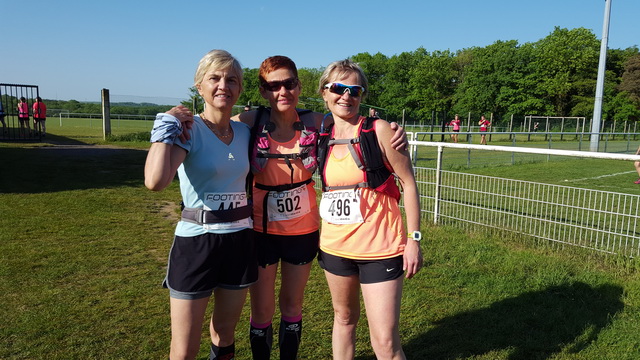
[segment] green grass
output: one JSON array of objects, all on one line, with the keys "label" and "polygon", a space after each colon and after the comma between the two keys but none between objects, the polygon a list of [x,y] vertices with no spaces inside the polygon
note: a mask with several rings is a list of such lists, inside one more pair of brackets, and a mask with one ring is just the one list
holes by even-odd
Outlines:
[{"label": "green grass", "polygon": [[[28,144],[0,144],[0,156],[3,160],[0,180],[0,314],[4,322],[0,330],[0,359],[166,359],[170,341],[168,294],[161,286],[180,199],[177,182],[159,194],[146,190],[143,185],[143,166],[148,144],[130,139],[115,143],[104,143],[100,136],[79,130],[51,128],[45,141],[55,143],[85,143],[127,146],[73,149],[47,148],[48,143]],[[496,233],[466,232],[449,227],[423,226],[427,238],[422,242],[426,266],[415,278],[405,282],[400,329],[405,351],[409,359],[640,359],[640,278],[637,261],[570,248],[559,251],[539,242]],[[304,334],[300,359],[330,359],[332,312],[329,293],[321,270],[315,264],[306,291]],[[536,165],[544,177],[561,179],[561,170],[555,177],[538,163],[510,167],[482,167],[474,170],[497,176],[536,174]],[[247,329],[249,306],[245,307],[237,338],[238,359],[250,359]],[[357,360],[374,359],[368,340],[366,318],[363,314],[358,333]],[[205,327],[199,359],[208,359],[208,331]],[[592,172],[605,164],[588,164]],[[576,165],[567,171],[578,171],[584,166]],[[562,161],[560,169],[571,162]]]}]

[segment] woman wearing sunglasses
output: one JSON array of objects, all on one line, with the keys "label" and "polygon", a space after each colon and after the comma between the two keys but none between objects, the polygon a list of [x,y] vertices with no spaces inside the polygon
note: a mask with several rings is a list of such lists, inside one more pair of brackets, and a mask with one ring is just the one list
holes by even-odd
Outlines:
[{"label": "woman wearing sunglasses", "polygon": [[[409,155],[406,150],[396,150],[389,143],[394,132],[386,121],[361,117],[358,111],[367,87],[367,80],[361,68],[349,59],[330,64],[321,76],[319,91],[333,117],[334,125],[322,132],[318,151],[318,166],[323,182],[323,195],[319,210],[322,217],[319,262],[325,273],[331,294],[334,311],[332,342],[334,359],[354,359],[356,328],[360,313],[360,291],[363,296],[372,346],[377,359],[405,359],[399,335],[399,316],[402,293],[403,277],[412,278],[422,266],[419,202],[418,192]],[[399,206],[400,193],[394,174],[402,185],[407,224],[411,237],[408,241]]]},{"label": "woman wearing sunglasses", "polygon": [[[305,286],[308,280],[313,259],[317,256],[319,237],[319,217],[314,184],[311,178],[316,166],[315,153],[319,129],[323,118],[322,114],[296,108],[301,90],[296,64],[286,56],[273,56],[264,60],[259,69],[260,95],[269,102],[270,107],[242,113],[234,118],[251,126],[253,150],[250,162],[254,176],[253,197],[254,227],[259,257],[259,281],[250,288],[251,298],[250,341],[254,360],[270,359],[274,332],[272,323],[276,305],[275,284],[280,266],[281,286],[278,300],[281,316],[278,332],[280,359],[296,359],[302,334],[302,310]],[[399,139],[399,146],[405,147],[404,132],[400,128],[395,139]]]}]

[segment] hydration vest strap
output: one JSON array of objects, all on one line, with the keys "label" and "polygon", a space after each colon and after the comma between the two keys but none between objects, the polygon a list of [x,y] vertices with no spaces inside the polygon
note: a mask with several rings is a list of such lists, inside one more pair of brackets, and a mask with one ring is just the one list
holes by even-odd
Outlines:
[{"label": "hydration vest strap", "polygon": [[231,222],[241,220],[250,217],[252,212],[252,205],[248,204],[237,208],[225,210],[205,210],[202,208],[184,208],[182,211],[182,220],[188,222],[200,225],[207,224],[211,224]]},{"label": "hydration vest strap", "polygon": [[364,170],[365,167],[357,153],[353,145],[360,142],[360,138],[358,136],[357,138],[347,139],[330,139],[327,146],[339,145],[346,144],[352,157],[354,160],[359,170]]},{"label": "hydration vest strap", "polygon": [[311,178],[304,181],[289,184],[277,185],[266,185],[257,183],[256,182],[255,187],[262,190],[279,192],[289,190],[311,183],[312,179]]},{"label": "hydration vest strap", "polygon": [[353,185],[327,186],[324,187],[324,191],[341,190],[347,190],[352,189],[354,190],[360,188],[368,188],[370,183],[366,182],[361,182]]}]

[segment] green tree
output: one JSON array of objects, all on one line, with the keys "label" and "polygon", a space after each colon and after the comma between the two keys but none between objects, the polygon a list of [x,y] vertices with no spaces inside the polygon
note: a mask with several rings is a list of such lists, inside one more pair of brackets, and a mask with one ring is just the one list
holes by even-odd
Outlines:
[{"label": "green tree", "polygon": [[380,98],[385,89],[384,86],[386,77],[389,73],[388,66],[388,58],[379,52],[373,55],[366,53],[360,53],[350,58],[359,64],[366,74],[368,82],[368,93],[366,99],[366,103],[379,107],[381,107]]},{"label": "green tree", "polygon": [[569,30],[565,28],[555,27],[554,31],[549,35],[535,44],[535,74],[539,81],[539,88],[544,95],[546,100],[552,104],[555,114],[561,116],[569,115],[574,104],[574,96],[586,95],[586,89],[594,89],[599,55],[599,42],[591,30],[580,28]]},{"label": "green tree", "polygon": [[262,105],[268,105],[268,102],[260,95],[259,88],[260,84],[259,77],[259,69],[253,69],[245,68],[243,75],[243,91],[237,103],[239,105],[249,105],[253,106]]},{"label": "green tree", "polygon": [[299,107],[319,112],[324,112],[324,103],[317,91],[319,80],[323,70],[321,69],[302,68],[298,70],[298,75],[301,85],[301,93],[299,97]]},{"label": "green tree", "polygon": [[628,59],[625,64],[624,71],[621,77],[621,81],[618,90],[626,92],[631,101],[636,103],[640,106],[640,54],[636,54]]},{"label": "green tree", "polygon": [[453,95],[455,91],[457,80],[456,64],[454,54],[448,50],[444,51],[434,51],[428,56],[424,56],[411,71],[411,77],[409,83],[411,91],[410,96],[417,106],[417,116],[423,119],[430,117],[433,110],[438,111],[448,111],[452,108],[453,102]]},{"label": "green tree", "polygon": [[421,59],[429,55],[424,48],[421,47],[413,52],[403,52],[388,59],[387,68],[387,74],[382,82],[378,91],[380,92],[377,99],[379,106],[386,110],[386,114],[381,114],[388,120],[400,121],[404,109],[406,111],[406,116],[410,119],[419,119],[417,101],[410,96],[412,91],[409,85],[412,78],[412,71]]}]

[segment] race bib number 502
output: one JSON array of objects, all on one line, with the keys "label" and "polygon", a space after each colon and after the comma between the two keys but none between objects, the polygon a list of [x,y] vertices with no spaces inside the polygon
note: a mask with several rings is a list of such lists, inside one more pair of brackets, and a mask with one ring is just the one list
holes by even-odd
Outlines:
[{"label": "race bib number 502", "polygon": [[322,195],[320,206],[320,216],[326,221],[333,224],[351,224],[363,222],[360,206],[361,202],[361,198],[360,189],[354,190],[343,190],[324,192]]},{"label": "race bib number 502", "polygon": [[268,213],[268,221],[277,221],[288,220],[300,217],[311,212],[308,193],[307,189],[307,185],[303,185],[297,188],[280,192],[273,191],[269,192],[267,201]]}]

